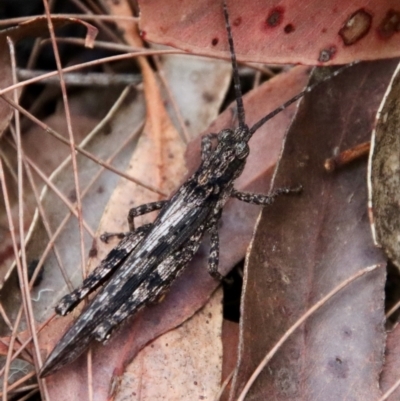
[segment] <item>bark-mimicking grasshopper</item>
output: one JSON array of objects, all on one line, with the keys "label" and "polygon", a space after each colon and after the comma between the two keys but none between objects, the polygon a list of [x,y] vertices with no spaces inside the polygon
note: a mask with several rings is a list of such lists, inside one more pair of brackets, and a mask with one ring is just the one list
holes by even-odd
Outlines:
[{"label": "bark-mimicking grasshopper", "polygon": [[[83,282],[81,287],[62,298],[56,309],[57,314],[65,315],[70,311],[88,294],[108,280],[103,288],[57,344],[45,362],[40,373],[41,377],[49,375],[75,359],[86,349],[92,340],[104,341],[121,322],[147,304],[156,300],[166,291],[192,258],[200,246],[204,234],[209,233],[211,241],[208,270],[215,279],[223,279],[218,270],[219,250],[218,225],[224,204],[231,197],[247,202],[259,205],[268,205],[280,194],[298,193],[301,187],[279,189],[268,195],[261,195],[239,192],[233,188],[234,181],[242,172],[249,154],[248,141],[259,127],[313,88],[309,87],[263,118],[250,128],[246,124],[238,71],[227,7],[224,1],[223,7],[232,65],[237,108],[238,126],[235,130],[225,129],[218,133],[205,136],[202,141],[201,164],[197,170],[177,191],[170,200],[150,203],[130,210],[128,220],[131,230],[100,264]],[[154,223],[142,226],[135,230],[133,218],[155,210],[161,210]],[[339,69],[332,75],[336,75],[343,69]],[[217,143],[213,147],[213,139]]]}]

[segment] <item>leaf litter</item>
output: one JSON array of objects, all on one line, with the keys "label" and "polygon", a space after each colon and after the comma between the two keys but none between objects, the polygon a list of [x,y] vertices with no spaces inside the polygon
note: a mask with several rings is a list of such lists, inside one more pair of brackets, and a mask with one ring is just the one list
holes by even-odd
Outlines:
[{"label": "leaf litter", "polygon": [[[200,308],[209,297],[216,285],[200,267],[200,263],[199,258],[194,261],[194,267],[187,273],[184,281],[184,276],[175,287],[175,292],[168,297],[164,304],[150,308],[146,313],[147,317],[143,315],[139,316],[130,326],[122,329],[121,334],[110,342],[110,346],[104,347],[104,361],[118,361],[111,366],[116,366],[116,372],[120,373],[124,368],[126,363],[131,360],[141,347],[162,332],[176,326],[180,322],[192,315],[195,310]],[[252,230],[251,221],[256,221],[259,209],[254,207],[250,212],[245,212],[243,207],[235,210],[232,201],[232,206],[229,206],[226,212],[227,218],[223,223],[223,230],[225,229],[221,235],[221,250],[226,249],[226,253],[232,252],[229,259],[238,261],[242,256],[246,247],[245,243],[237,236],[237,232],[244,228],[245,233],[244,238],[248,238],[247,241],[251,238]],[[251,189],[258,192],[267,192],[274,165],[279,154],[281,137],[275,139],[275,147],[270,144],[254,146],[259,153],[258,160],[266,161],[265,176],[260,168],[260,161],[254,163],[253,167],[248,166],[249,170],[253,172],[253,175],[240,177],[243,181],[240,188]],[[213,132],[218,131],[220,127],[230,126],[235,117],[229,109],[211,128]],[[264,101],[254,95],[253,102],[246,105],[246,109],[251,113],[253,108],[259,108],[261,113],[260,117],[267,112],[266,105]],[[123,362],[120,360],[121,356],[115,357],[109,354],[107,359],[106,353],[113,344],[119,344],[123,350],[130,350],[125,353]],[[95,376],[95,382],[104,384],[102,396],[106,396],[109,389],[105,387],[111,383],[114,377],[111,373],[111,375],[104,377]],[[277,86],[276,91],[283,90],[293,90],[295,94],[304,86],[304,82],[299,79],[297,88],[289,88],[290,77],[287,82],[279,82],[280,88]],[[199,143],[195,141],[192,147],[193,151],[189,150],[188,153],[189,165],[193,165],[194,161],[198,155]],[[66,380],[61,380],[59,389],[67,386],[71,389],[78,390],[73,383],[66,376]],[[164,314],[171,314],[171,310],[179,316],[166,317],[167,322],[163,323],[164,327],[159,327],[159,322]],[[233,226],[239,227],[237,231],[232,230],[229,234],[229,220],[233,213],[237,213],[233,219]],[[139,328],[140,324],[145,332],[149,330],[145,327],[153,327],[154,330],[147,336],[139,333]],[[222,268],[226,273],[232,265],[232,262],[222,260]],[[198,284],[198,288],[199,294],[191,294],[192,285],[187,285],[194,279],[192,286]],[[282,126],[289,124],[293,111],[289,111],[286,123],[275,123]],[[81,376],[79,370],[76,370],[74,379],[82,381],[85,375]],[[289,93],[284,93],[278,104],[290,97]],[[264,150],[271,148],[275,155],[266,155]],[[190,299],[190,310],[186,310],[187,302],[187,298]],[[279,135],[274,128],[265,132],[273,132],[278,137]],[[129,341],[123,340],[124,335],[130,337]],[[304,74],[305,80],[305,68],[301,73],[297,72],[299,75]],[[267,88],[266,98],[271,95]],[[296,73],[290,73],[287,75],[293,77]],[[260,130],[257,135],[262,136],[262,131]],[[132,348],[132,339],[136,344]],[[126,210],[121,218],[125,218]],[[286,130],[283,128],[281,136]],[[237,238],[236,244],[232,241]],[[263,135],[266,136],[271,135],[268,133]],[[222,238],[226,234],[226,240]],[[203,254],[207,253],[203,249]],[[223,257],[228,259],[228,255]],[[227,241],[225,245],[223,241]],[[251,118],[249,122],[251,125]]]}]

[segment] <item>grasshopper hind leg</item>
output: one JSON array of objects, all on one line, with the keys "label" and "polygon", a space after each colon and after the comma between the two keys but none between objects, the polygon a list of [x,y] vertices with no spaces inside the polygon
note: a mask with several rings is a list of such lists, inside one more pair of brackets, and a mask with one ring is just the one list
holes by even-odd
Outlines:
[{"label": "grasshopper hind leg", "polygon": [[128,221],[131,232],[126,233],[104,233],[101,237],[102,241],[107,242],[109,238],[116,236],[122,238],[120,243],[110,251],[106,258],[102,260],[99,266],[85,279],[80,287],[63,297],[55,308],[57,314],[65,315],[75,308],[78,303],[85,297],[100,286],[109,276],[114,269],[118,267],[123,260],[132,252],[144,237],[148,231],[152,226],[152,224],[147,224],[135,229],[134,224],[134,218],[141,215],[160,209],[165,205],[166,201],[159,201],[146,204],[130,209],[128,216]]},{"label": "grasshopper hind leg", "polygon": [[128,233],[115,248],[112,249],[109,253],[82,283],[80,287],[76,289],[71,293],[64,296],[57,305],[55,309],[56,313],[60,315],[65,315],[75,308],[80,301],[90,293],[97,289],[110,275],[114,269],[118,267],[123,260],[134,250],[152,226],[152,224],[148,224],[140,227],[134,232]]},{"label": "grasshopper hind leg", "polygon": [[157,267],[133,292],[127,301],[123,304],[113,313],[112,317],[100,323],[93,331],[94,339],[101,342],[106,341],[114,330],[129,316],[133,314],[149,304],[160,300],[175,279],[189,262],[197,251],[201,243],[201,239],[205,228],[202,225],[191,237],[187,244],[170,255],[160,263]]}]

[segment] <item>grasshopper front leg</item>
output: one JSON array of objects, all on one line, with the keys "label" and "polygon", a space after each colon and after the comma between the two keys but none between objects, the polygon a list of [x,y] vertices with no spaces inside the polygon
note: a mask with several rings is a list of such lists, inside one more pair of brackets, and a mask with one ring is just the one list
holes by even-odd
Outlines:
[{"label": "grasshopper front leg", "polygon": [[245,192],[241,192],[234,189],[232,189],[230,196],[235,198],[244,202],[258,205],[265,206],[272,204],[276,198],[281,195],[285,195],[296,194],[300,193],[302,191],[302,187],[300,184],[298,187],[290,188],[278,188],[268,195],[261,194],[257,194]]},{"label": "grasshopper front leg", "polygon": [[168,202],[163,200],[161,201],[153,202],[141,205],[133,208],[129,210],[128,215],[128,222],[130,231],[127,233],[112,233],[106,232],[102,234],[100,238],[103,242],[107,243],[109,239],[113,237],[117,237],[121,239],[128,235],[131,232],[135,232],[134,218],[154,211],[159,210]]}]

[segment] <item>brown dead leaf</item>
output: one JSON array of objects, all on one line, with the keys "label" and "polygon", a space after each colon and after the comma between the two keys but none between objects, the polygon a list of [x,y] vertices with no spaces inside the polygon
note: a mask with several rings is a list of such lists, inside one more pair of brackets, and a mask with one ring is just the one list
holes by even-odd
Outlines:
[{"label": "brown dead leaf", "polygon": [[[366,165],[362,160],[329,175],[324,169],[324,160],[339,150],[350,148],[368,139],[373,126],[374,117],[397,60],[358,64],[311,93],[302,102],[289,132],[274,187],[292,186],[301,183],[304,189],[301,196],[281,198],[270,207],[264,209],[258,225],[248,262],[242,308],[241,335],[238,367],[231,399],[235,399],[260,361],[292,324],[312,305],[342,281],[364,267],[385,262],[385,257],[372,243],[367,214]],[[379,397],[378,380],[382,365],[385,341],[383,300],[384,296],[385,272],[380,269],[353,284],[338,297],[333,298],[323,309],[312,317],[287,341],[260,375],[248,394],[251,399],[264,401],[266,393],[275,400],[301,399],[308,400],[340,400],[344,399],[375,400]]]},{"label": "brown dead leaf", "polygon": [[[226,92],[230,85],[232,74],[232,69],[230,63],[221,60],[213,59],[205,59],[202,57],[189,57],[182,55],[168,55],[160,57],[162,64],[162,71],[166,78],[171,93],[179,107],[179,111],[188,135],[183,132],[180,134],[184,138],[194,139],[201,132],[206,130],[211,122],[215,120],[218,116],[220,106],[225,98]],[[176,127],[180,127],[178,119],[174,117],[176,113],[173,109],[171,102],[168,102],[166,106],[173,120]]]},{"label": "brown dead leaf", "polygon": [[222,354],[221,332],[222,318],[222,287],[212,295],[212,296],[205,306],[190,319],[174,330],[168,332],[154,341],[140,352],[121,378],[120,390],[115,397],[115,401],[129,400],[152,401],[169,399],[176,401],[185,401],[189,399],[207,399],[211,400],[218,391],[220,385]]},{"label": "brown dead leaf", "polygon": [[369,190],[370,210],[372,227],[376,244],[381,247],[396,266],[400,269],[400,162],[400,138],[399,134],[400,124],[400,70],[398,66],[378,111],[376,126],[371,140],[372,146],[369,169]]},{"label": "brown dead leaf", "polygon": [[[400,10],[397,0],[369,2],[354,0],[350,3],[342,0],[305,1],[283,0],[276,4],[258,0],[244,1],[227,1],[234,38],[236,53],[239,60],[268,63],[337,64],[344,64],[356,60],[369,60],[400,56],[400,47],[398,43]],[[199,54],[216,56],[228,58],[226,33],[223,21],[222,2],[211,0],[194,1],[190,0],[169,1],[148,0],[139,2],[141,13],[140,25],[143,37],[147,40],[168,45]]]},{"label": "brown dead leaf", "polygon": [[[239,324],[235,322],[229,321],[225,319],[223,323],[222,332],[223,352],[222,383],[234,372],[237,362],[237,356],[239,341]],[[224,401],[228,400],[230,389],[231,387],[232,377],[222,395],[221,400]]]}]

